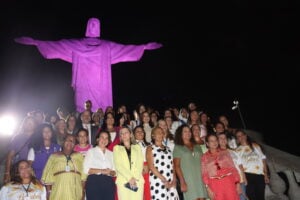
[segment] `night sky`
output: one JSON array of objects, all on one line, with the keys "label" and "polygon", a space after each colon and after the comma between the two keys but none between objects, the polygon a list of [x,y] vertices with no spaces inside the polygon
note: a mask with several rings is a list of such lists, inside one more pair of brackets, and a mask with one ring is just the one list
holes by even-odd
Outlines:
[{"label": "night sky", "polygon": [[126,104],[130,111],[140,102],[161,110],[169,106],[185,106],[192,101],[213,118],[224,113],[229,116],[232,126],[242,127],[238,112],[231,110],[233,100],[238,100],[247,128],[262,132],[267,143],[280,149],[300,156],[298,144],[294,138],[298,132],[296,118],[297,97],[299,90],[299,61],[300,49],[299,14],[299,3],[291,2],[254,1],[248,2],[228,1],[198,2],[187,4],[173,2],[168,6],[153,2],[136,4],[113,2],[107,3],[99,2],[95,5],[86,1],[72,2],[72,5],[62,5],[62,1],[37,2],[12,0],[1,3],[0,12],[0,112],[11,111],[22,114],[35,109],[42,109],[49,113],[55,111],[58,106],[63,106],[69,110],[74,109],[72,88],[70,87],[71,79],[71,65],[61,60],[45,60],[35,47],[17,44],[12,39],[22,36],[28,36],[41,40],[54,40],[84,37],[87,20],[91,17],[98,17],[101,22],[101,38],[125,44],[143,44],[149,42],[161,42],[164,46],[160,49],[146,52],[140,61],[114,64],[112,69],[114,105]]}]

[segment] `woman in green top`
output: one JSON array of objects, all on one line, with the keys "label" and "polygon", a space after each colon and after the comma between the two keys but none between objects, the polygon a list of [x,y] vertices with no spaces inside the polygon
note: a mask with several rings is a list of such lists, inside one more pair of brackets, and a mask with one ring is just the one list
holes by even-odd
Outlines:
[{"label": "woman in green top", "polygon": [[192,137],[191,130],[188,125],[184,124],[177,128],[175,135],[175,145],[173,153],[176,174],[180,183],[181,190],[183,193],[184,199],[191,200],[204,200],[207,196],[207,192],[202,180],[201,169],[201,157],[203,153],[201,149],[200,145],[196,144]]}]

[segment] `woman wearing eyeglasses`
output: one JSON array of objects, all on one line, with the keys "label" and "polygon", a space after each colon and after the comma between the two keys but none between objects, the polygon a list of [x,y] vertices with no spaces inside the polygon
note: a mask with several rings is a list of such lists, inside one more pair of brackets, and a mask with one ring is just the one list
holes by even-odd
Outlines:
[{"label": "woman wearing eyeglasses", "polygon": [[239,194],[241,193],[240,182],[240,177],[238,172],[228,151],[219,149],[218,137],[214,134],[208,134],[205,139],[208,150],[206,153],[204,153],[201,159],[202,171],[202,177],[208,192],[209,198],[212,200],[239,200]]}]

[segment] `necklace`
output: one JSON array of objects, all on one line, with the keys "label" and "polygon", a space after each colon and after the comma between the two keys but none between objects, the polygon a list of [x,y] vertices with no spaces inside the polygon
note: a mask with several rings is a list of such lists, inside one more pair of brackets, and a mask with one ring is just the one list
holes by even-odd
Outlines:
[{"label": "necklace", "polygon": [[195,156],[194,147],[193,145],[185,145],[188,150],[191,151],[193,158]]},{"label": "necklace", "polygon": [[72,153],[68,155],[64,153],[64,154],[66,158],[66,165],[65,170],[66,172],[70,172],[69,160],[70,161],[72,162],[71,156],[73,152],[70,152]]},{"label": "necklace", "polygon": [[24,185],[23,183],[22,186],[26,193],[26,197],[28,197],[28,193],[31,183],[32,182],[30,182],[27,187],[27,189]]}]

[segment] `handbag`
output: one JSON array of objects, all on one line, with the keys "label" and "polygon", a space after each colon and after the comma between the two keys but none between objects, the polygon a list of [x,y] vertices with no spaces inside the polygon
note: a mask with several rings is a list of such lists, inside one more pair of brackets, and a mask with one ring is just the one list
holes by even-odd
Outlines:
[{"label": "handbag", "polygon": [[124,184],[125,187],[130,190],[136,192],[138,191],[138,187],[134,186],[131,186],[129,182],[125,183],[127,184]]}]

